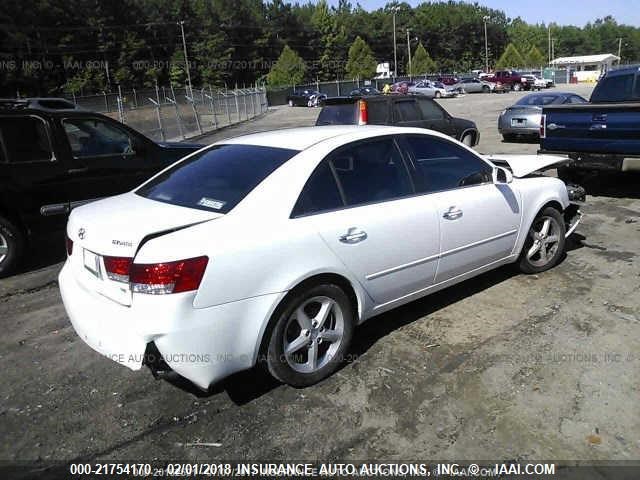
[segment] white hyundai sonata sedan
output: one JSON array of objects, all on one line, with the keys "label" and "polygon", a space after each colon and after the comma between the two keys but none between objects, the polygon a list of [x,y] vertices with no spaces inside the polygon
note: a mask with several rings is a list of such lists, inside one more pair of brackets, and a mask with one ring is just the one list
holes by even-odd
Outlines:
[{"label": "white hyundai sonata sedan", "polygon": [[294,386],[308,386],[331,374],[346,356],[356,325],[378,314],[507,263],[517,263],[523,272],[541,272],[555,265],[563,254],[566,235],[575,228],[577,209],[571,204],[563,181],[543,176],[517,178],[559,158],[538,157],[535,169],[510,160],[511,168],[500,167],[455,140],[425,129],[372,126],[328,126],[273,131],[221,141],[187,157],[153,177],[134,191],[79,207],[72,212],[67,227],[68,258],[60,274],[59,285],[66,310],[78,335],[96,351],[136,371],[145,363],[153,369],[170,369],[204,389],[226,376],[261,363],[278,379]]}]

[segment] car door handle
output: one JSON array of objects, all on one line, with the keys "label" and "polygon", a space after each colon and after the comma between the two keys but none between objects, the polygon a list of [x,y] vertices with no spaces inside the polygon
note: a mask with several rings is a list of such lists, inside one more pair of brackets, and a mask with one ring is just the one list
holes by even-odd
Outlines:
[{"label": "car door handle", "polygon": [[88,172],[89,168],[87,167],[83,167],[79,168],[74,168],[67,170],[68,174],[75,174]]},{"label": "car door handle", "polygon": [[347,233],[339,237],[340,242],[350,244],[361,242],[367,238],[367,233],[355,227],[349,228]]},{"label": "car door handle", "polygon": [[454,206],[452,206],[443,215],[444,218],[450,220],[454,220],[459,218],[463,216],[463,211]]}]

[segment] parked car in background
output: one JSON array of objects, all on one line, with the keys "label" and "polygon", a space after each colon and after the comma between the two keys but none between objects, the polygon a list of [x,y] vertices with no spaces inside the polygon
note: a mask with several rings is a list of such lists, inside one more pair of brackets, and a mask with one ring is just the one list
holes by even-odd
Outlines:
[{"label": "parked car in background", "polygon": [[383,95],[363,98],[351,97],[336,97],[327,99],[316,121],[316,125],[387,125],[413,127],[419,127],[438,131],[458,140],[470,147],[475,146],[479,141],[480,135],[475,123],[469,120],[453,117],[434,100],[420,95]]},{"label": "parked car in background", "polygon": [[540,90],[548,88],[547,81],[535,75],[531,74],[523,74],[522,78],[526,79],[528,85],[530,90],[535,90],[540,91]]},{"label": "parked car in background", "polygon": [[476,78],[470,78],[466,79],[463,79],[458,82],[449,88],[456,89],[460,89],[467,93],[491,93],[495,88],[496,84],[489,82]]},{"label": "parked car in background", "polygon": [[154,371],[174,372],[204,389],[232,374],[260,363],[278,380],[299,388],[315,384],[333,373],[349,355],[352,339],[363,331],[355,328],[374,316],[503,265],[514,264],[525,274],[538,273],[556,266],[565,253],[565,241],[575,214],[564,183],[557,178],[527,175],[539,166],[509,170],[499,166],[444,135],[416,128],[338,126],[278,130],[224,140],[177,163],[133,191],[73,210],[67,228],[69,253],[58,280],[66,312],[79,337],[97,352],[136,371],[146,364]]},{"label": "parked car in background", "polygon": [[309,97],[307,104],[308,107],[321,107],[324,101],[324,100],[329,97],[323,93],[317,92],[315,93]]},{"label": "parked car in background", "polygon": [[523,137],[538,138],[540,133],[540,127],[543,111],[543,107],[547,105],[580,104],[589,103],[586,99],[576,94],[568,92],[546,91],[548,92],[532,93],[523,97],[513,105],[504,110],[500,115],[498,119],[498,129],[505,141],[509,141],[519,137]]},{"label": "parked car in background", "polygon": [[78,204],[127,191],[184,156],[199,149],[202,145],[182,143],[156,143],[129,127],[106,116],[78,108],[67,100],[54,98],[38,98],[21,100],[0,100],[0,276],[6,276],[16,269],[23,254],[29,245],[36,245],[43,236],[63,229],[69,212]]},{"label": "parked car in background", "polygon": [[409,92],[409,88],[410,88],[415,85],[415,82],[409,81],[401,81],[395,83],[391,85],[391,92],[396,93],[402,94],[406,94]]},{"label": "parked car in background", "polygon": [[302,89],[300,90],[294,90],[291,94],[286,97],[286,102],[290,107],[299,106],[309,106],[309,101],[311,97],[320,94],[318,91],[310,89]]},{"label": "parked car in background", "polygon": [[447,89],[443,84],[432,82],[428,80],[422,80],[417,82],[413,85],[408,88],[408,92],[416,94],[423,95],[430,98],[443,98],[452,97],[457,94],[451,90]]},{"label": "parked car in background", "polygon": [[602,170],[619,171],[640,171],[640,72],[637,67],[629,67],[609,71],[601,78],[592,93],[590,103],[574,104],[549,104],[544,106],[542,124],[541,147],[542,151],[567,154],[572,161],[570,165],[558,172],[565,178],[572,179],[584,173]]},{"label": "parked car in background", "polygon": [[440,75],[442,76],[438,76],[435,80],[441,82],[445,85],[450,86],[455,84],[460,81],[460,78],[454,75]]},{"label": "parked car in background", "polygon": [[380,95],[381,93],[378,89],[372,86],[367,86],[363,87],[360,87],[353,90],[349,93],[349,96],[367,96]]},{"label": "parked car in background", "polygon": [[495,72],[491,75],[483,79],[493,83],[499,83],[506,86],[515,91],[526,90],[530,88],[532,84],[518,72],[511,70],[503,70]]}]

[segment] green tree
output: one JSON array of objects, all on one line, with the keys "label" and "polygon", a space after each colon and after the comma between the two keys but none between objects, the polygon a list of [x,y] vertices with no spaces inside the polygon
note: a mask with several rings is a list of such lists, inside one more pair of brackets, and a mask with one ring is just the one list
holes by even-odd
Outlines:
[{"label": "green tree", "polygon": [[540,67],[546,63],[546,60],[544,56],[536,46],[532,46],[528,52],[526,56],[526,66],[531,67]]},{"label": "green tree", "polygon": [[517,68],[523,66],[525,62],[522,56],[515,46],[510,42],[505,49],[503,53],[496,64],[496,69]]},{"label": "green tree", "polygon": [[306,69],[305,63],[301,57],[287,45],[285,45],[277,61],[273,66],[267,76],[267,82],[272,86],[282,86],[298,84],[302,82]]},{"label": "green tree", "polygon": [[424,47],[420,41],[417,47],[412,59],[411,65],[411,69],[407,68],[410,75],[421,75],[427,73],[434,72],[437,67],[436,63],[433,61]]},{"label": "green tree", "polygon": [[348,51],[348,61],[346,67],[347,75],[351,78],[356,78],[361,79],[370,78],[375,75],[377,63],[374,57],[371,49],[365,41],[358,35]]}]

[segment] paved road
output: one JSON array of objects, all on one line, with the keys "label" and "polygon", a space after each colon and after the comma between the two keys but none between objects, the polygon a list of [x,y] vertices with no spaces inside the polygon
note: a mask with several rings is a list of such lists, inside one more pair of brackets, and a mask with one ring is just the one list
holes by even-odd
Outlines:
[{"label": "paved road", "polygon": [[[570,246],[566,259],[556,268],[542,275],[523,276],[506,267],[370,320],[357,331],[352,362],[323,383],[302,391],[276,384],[253,372],[237,375],[206,394],[185,386],[154,380],[147,371],[132,372],[96,354],[77,337],[66,318],[55,281],[59,263],[37,268],[48,261],[46,255],[29,271],[0,282],[0,318],[4,324],[0,345],[0,431],[0,460],[127,460],[178,458],[194,461],[220,461],[224,459],[309,459],[332,460],[399,459],[637,459],[640,454],[640,413],[637,400],[640,381],[640,279],[638,267],[638,238],[640,231],[640,196],[636,177],[607,176],[590,183],[586,216]],[[493,132],[496,114],[517,95],[480,95],[441,101],[450,112],[476,119],[481,127],[483,151],[535,151],[536,145],[501,143]],[[280,108],[253,122],[237,126],[207,138],[212,139],[265,128],[313,123],[315,110]],[[211,442],[220,446],[196,447],[193,442]]]}]

